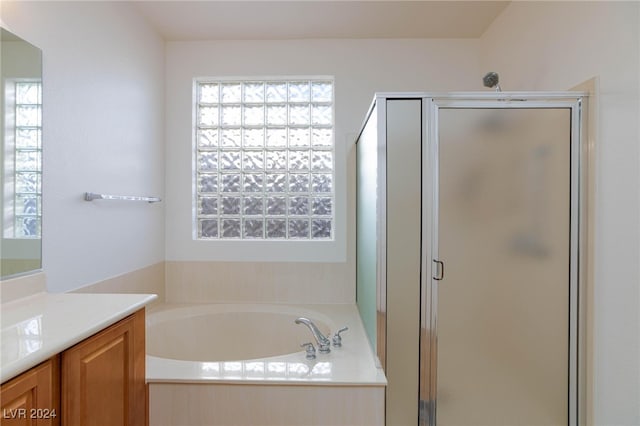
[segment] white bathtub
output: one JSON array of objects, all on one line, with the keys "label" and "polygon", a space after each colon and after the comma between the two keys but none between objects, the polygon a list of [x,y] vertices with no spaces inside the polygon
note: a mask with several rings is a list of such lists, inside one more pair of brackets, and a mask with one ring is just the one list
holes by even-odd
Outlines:
[{"label": "white bathtub", "polygon": [[[305,306],[250,304],[197,304],[193,305],[167,305],[152,310],[147,316],[147,380],[149,384],[150,426],[163,425],[369,425],[384,425],[384,389],[386,382],[383,372],[377,366],[356,308],[352,305],[321,305]],[[344,344],[340,349],[332,346],[330,354],[318,354],[316,360],[308,360],[299,344],[315,341],[308,327],[293,323],[300,315],[312,319],[325,335],[347,325],[350,329],[342,334]]]},{"label": "white bathtub", "polygon": [[161,358],[204,362],[246,360],[284,355],[300,351],[300,344],[314,339],[306,327],[294,323],[295,319],[302,316],[310,317],[325,335],[337,328],[331,319],[317,312],[288,306],[235,304],[219,304],[188,306],[163,310],[148,316],[147,323],[147,354]]}]

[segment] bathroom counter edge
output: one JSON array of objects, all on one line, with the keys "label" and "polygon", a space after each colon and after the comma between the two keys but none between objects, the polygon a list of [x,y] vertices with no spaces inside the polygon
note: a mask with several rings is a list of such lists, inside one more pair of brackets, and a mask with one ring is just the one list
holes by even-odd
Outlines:
[{"label": "bathroom counter edge", "polygon": [[66,293],[60,294],[41,293],[2,304],[0,308],[0,339],[1,343],[0,370],[0,384],[35,366],[144,307],[157,298],[156,294],[74,294]]}]

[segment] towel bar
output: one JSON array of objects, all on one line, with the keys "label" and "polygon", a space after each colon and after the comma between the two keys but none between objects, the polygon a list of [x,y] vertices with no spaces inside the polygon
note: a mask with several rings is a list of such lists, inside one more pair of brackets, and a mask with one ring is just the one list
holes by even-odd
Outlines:
[{"label": "towel bar", "polygon": [[121,195],[110,195],[94,193],[90,192],[86,192],[84,196],[84,201],[91,201],[100,199],[107,200],[137,201],[144,201],[149,203],[153,203],[160,202],[162,198],[154,197],[135,196]]}]

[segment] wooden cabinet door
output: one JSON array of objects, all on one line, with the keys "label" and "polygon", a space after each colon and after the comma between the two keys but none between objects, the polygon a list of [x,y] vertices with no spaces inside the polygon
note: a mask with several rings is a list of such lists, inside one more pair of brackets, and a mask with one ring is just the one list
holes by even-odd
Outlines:
[{"label": "wooden cabinet door", "polygon": [[13,379],[3,384],[0,389],[0,400],[1,404],[0,423],[4,426],[56,426],[60,424],[59,419],[60,414],[59,403],[59,358],[56,356]]},{"label": "wooden cabinet door", "polygon": [[145,349],[145,327],[144,310],[141,310],[62,353],[62,390],[63,400],[62,404],[63,424],[67,426],[144,426],[146,422]]}]

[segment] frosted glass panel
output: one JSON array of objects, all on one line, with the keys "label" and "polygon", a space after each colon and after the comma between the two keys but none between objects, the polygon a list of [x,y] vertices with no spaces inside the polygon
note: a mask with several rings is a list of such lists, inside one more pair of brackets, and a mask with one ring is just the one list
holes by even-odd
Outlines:
[{"label": "frosted glass panel", "polygon": [[227,129],[223,129],[221,133],[221,143],[222,147],[228,148],[233,147],[240,147],[241,143],[241,129],[233,129],[229,128]]},{"label": "frosted glass panel", "polygon": [[198,146],[201,148],[217,148],[219,141],[219,133],[218,129],[205,129],[198,132]]},{"label": "frosted glass panel", "polygon": [[239,126],[241,123],[241,108],[238,106],[222,106],[222,126]]},{"label": "frosted glass panel", "polygon": [[38,173],[30,173],[16,173],[15,176],[16,180],[15,184],[17,193],[38,193],[41,184],[40,177],[41,175]]},{"label": "frosted glass panel", "polygon": [[262,103],[264,100],[264,83],[244,83],[244,103]]},{"label": "frosted glass panel", "polygon": [[264,236],[264,219],[244,219],[244,238],[257,238],[262,239]]},{"label": "frosted glass panel", "polygon": [[41,109],[39,105],[26,105],[22,106],[16,106],[16,121],[15,125],[18,127],[25,127],[30,126],[35,127],[40,125]]},{"label": "frosted glass panel", "polygon": [[287,197],[267,197],[267,215],[285,215],[286,213]]},{"label": "frosted glass panel", "polygon": [[199,112],[199,124],[202,126],[213,126],[218,125],[219,121],[219,111],[217,107],[209,107],[201,106]]},{"label": "frosted glass panel", "polygon": [[264,151],[245,151],[243,154],[243,169],[247,171],[258,171],[264,168]]},{"label": "frosted glass panel", "polygon": [[310,113],[308,104],[301,106],[293,105],[289,107],[289,124],[294,125],[305,125],[309,124],[310,120]]},{"label": "frosted glass panel", "polygon": [[289,147],[296,148],[300,147],[304,148],[308,148],[310,143],[310,128],[291,128],[289,131]]},{"label": "frosted glass panel", "polygon": [[286,102],[287,98],[287,83],[275,83],[267,83],[266,88],[266,102],[270,103],[275,102]]},{"label": "frosted glass panel", "polygon": [[289,197],[289,216],[309,215],[309,198],[305,197]]},{"label": "frosted glass panel", "polygon": [[289,83],[289,102],[308,102],[310,94],[309,86],[309,82],[302,82],[298,83]]},{"label": "frosted glass panel", "polygon": [[223,84],[221,87],[221,94],[222,94],[221,98],[222,103],[239,103],[241,100],[241,85],[236,83],[232,83],[230,84]]},{"label": "frosted glass panel", "polygon": [[312,143],[314,147],[326,147],[331,146],[333,140],[332,137],[332,133],[333,133],[331,128],[314,128],[312,132]]},{"label": "frosted glass panel", "polygon": [[281,239],[286,237],[286,219],[267,219],[267,238],[279,238]]},{"label": "frosted glass panel", "polygon": [[437,286],[438,295],[437,418],[437,426],[492,425],[566,425],[568,420],[568,369],[570,206],[570,109],[441,109],[439,115],[439,161],[440,167],[439,256],[445,263],[445,277]]},{"label": "frosted glass panel", "polygon": [[239,151],[226,151],[221,153],[220,160],[220,168],[224,170],[240,169],[240,163],[241,156]]},{"label": "frosted glass panel", "polygon": [[218,152],[201,152],[198,157],[198,168],[201,172],[205,172],[216,171],[218,168]]},{"label": "frosted glass panel", "polygon": [[200,233],[203,238],[218,238],[218,219],[205,219],[200,221]]},{"label": "frosted glass panel", "polygon": [[333,98],[332,93],[333,85],[332,83],[312,82],[312,101],[323,102],[331,102]]},{"label": "frosted glass panel", "polygon": [[328,171],[332,170],[333,166],[333,160],[332,153],[327,151],[314,151],[312,157],[312,170],[317,171]]},{"label": "frosted glass panel", "polygon": [[286,106],[276,106],[267,106],[267,125],[285,125],[287,122],[287,110]]},{"label": "frosted glass panel", "polygon": [[267,174],[267,192],[286,192],[286,174]]},{"label": "frosted glass panel", "polygon": [[316,239],[331,238],[331,220],[325,219],[312,219],[312,238]]},{"label": "frosted glass panel", "polygon": [[305,238],[303,239],[309,238],[309,221],[305,220],[289,219],[288,224],[289,222],[288,234],[289,232],[289,238]]},{"label": "frosted glass panel", "polygon": [[332,209],[332,198],[321,197],[323,198],[313,198],[313,204],[312,202],[313,210],[313,214],[318,215],[331,215]]},{"label": "frosted glass panel", "polygon": [[225,238],[240,238],[240,219],[221,219],[222,227],[222,236]]},{"label": "frosted glass panel", "polygon": [[240,201],[241,201],[239,197],[222,197],[222,203],[221,207],[223,215],[236,215],[240,214]]},{"label": "frosted glass panel", "polygon": [[15,169],[19,171],[40,171],[39,163],[40,165],[40,151],[17,151],[15,155],[16,160]]},{"label": "frosted glass panel", "polygon": [[300,171],[309,170],[309,157],[310,159],[309,151],[289,151],[289,170],[294,171]]},{"label": "frosted glass panel", "polygon": [[307,192],[309,188],[309,175],[305,174],[289,174],[289,192],[293,193],[300,192]]},{"label": "frosted glass panel", "polygon": [[332,174],[312,174],[312,192],[332,192]]},{"label": "frosted glass panel", "polygon": [[200,103],[219,103],[219,90],[217,84],[201,84],[200,87]]},{"label": "frosted glass panel", "polygon": [[243,215],[263,215],[263,197],[251,197],[244,197],[243,202]]},{"label": "frosted glass panel", "polygon": [[218,213],[218,199],[215,197],[201,197],[200,200],[200,208],[199,212],[203,215],[214,215]]},{"label": "frosted glass panel", "polygon": [[244,185],[243,190],[248,193],[255,192],[262,192],[263,186],[264,178],[262,174],[244,174],[243,178],[244,180]]},{"label": "frosted glass panel", "polygon": [[[378,172],[377,165],[377,110],[374,108],[357,144],[357,217],[356,221],[357,229],[357,305],[370,342],[375,352],[377,339],[376,332],[376,320],[377,300],[376,296],[377,276],[377,256],[376,252],[377,242],[377,187]],[[320,201],[315,207],[322,208]]]},{"label": "frosted glass panel", "polygon": [[313,105],[312,110],[312,118],[313,124],[320,125],[332,125],[332,110],[331,106],[325,105]]},{"label": "frosted glass panel", "polygon": [[39,105],[41,102],[40,97],[41,99],[40,91],[41,93],[41,83],[37,82],[27,82],[20,84],[16,85],[16,104],[26,104]]},{"label": "frosted glass panel", "polygon": [[16,131],[16,147],[24,149],[36,149],[39,147],[41,138],[41,129],[22,129],[18,128]]}]

